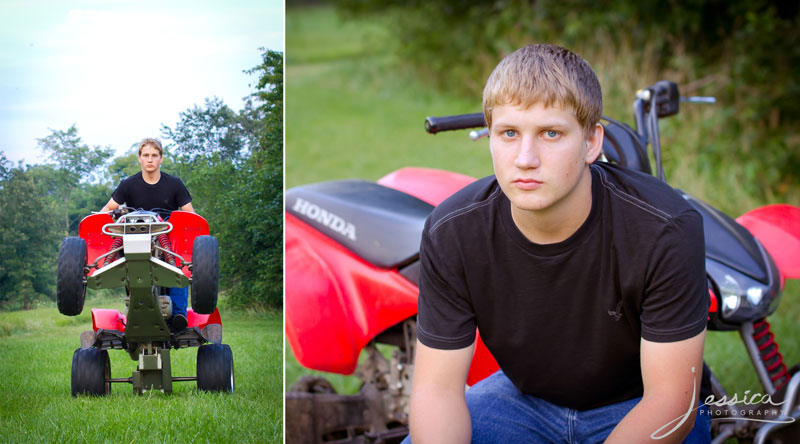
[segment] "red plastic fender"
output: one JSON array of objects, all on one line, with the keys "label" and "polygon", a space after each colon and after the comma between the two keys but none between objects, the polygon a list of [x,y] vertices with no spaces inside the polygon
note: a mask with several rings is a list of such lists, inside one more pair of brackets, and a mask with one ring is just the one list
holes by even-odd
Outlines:
[{"label": "red plastic fender", "polygon": [[[87,263],[91,264],[101,255],[107,253],[110,249],[113,239],[111,236],[102,233],[102,226],[114,222],[109,214],[103,213],[101,214],[92,214],[82,219],[79,225],[79,237],[85,240],[87,247]],[[92,269],[89,275],[91,276],[97,269]]]},{"label": "red plastic fender", "polygon": [[285,307],[286,335],[295,357],[302,366],[312,369],[349,375],[355,370],[359,355],[364,346],[379,333],[400,322],[415,315],[417,310],[417,287],[397,273],[397,269],[381,269],[364,261],[342,246],[290,214],[285,214]]},{"label": "red plastic fender", "polygon": [[[91,312],[92,314],[93,328],[96,332],[99,328],[117,330],[121,332],[125,332],[126,316],[121,314],[118,310],[108,309],[102,309],[94,308]],[[187,311],[188,328],[197,327],[203,328],[209,324],[217,324],[222,325],[221,318],[218,309],[215,309],[213,313],[204,315],[196,313],[190,308]]]},{"label": "red plastic fender", "polygon": [[92,325],[95,332],[100,328],[108,330],[117,330],[121,332],[125,332],[126,316],[121,314],[118,310],[108,309],[101,309],[95,308],[91,310],[92,316]]},{"label": "red plastic fender", "polygon": [[190,307],[187,311],[187,323],[188,328],[198,327],[202,329],[209,324],[217,324],[222,325],[221,318],[219,312],[217,308],[210,314],[200,314],[193,311]]},{"label": "red plastic fender", "polygon": [[[180,255],[187,262],[191,262],[192,251],[194,239],[198,236],[210,234],[208,222],[201,216],[195,213],[182,211],[173,211],[168,221],[173,225],[173,229],[168,235],[174,251]],[[102,233],[102,226],[114,222],[109,214],[93,214],[84,218],[79,225],[79,236],[85,240],[87,244],[88,264],[93,263],[99,256],[108,252],[113,241],[112,237]],[[188,267],[182,267],[182,271],[187,277],[191,277],[191,273]],[[97,269],[92,269],[90,275],[94,273]]]},{"label": "red plastic fender", "polygon": [[[183,211],[173,211],[168,221],[174,226],[172,230],[168,235],[174,252],[178,253],[182,257],[185,262],[191,262],[193,245],[194,239],[198,236],[210,234],[208,222],[201,216],[195,213]],[[187,277],[191,277],[191,272],[186,265],[181,269]]]},{"label": "red plastic fender", "polygon": [[710,304],[709,309],[709,313],[716,313],[718,310],[718,304],[717,299],[712,290],[710,289],[709,288]]},{"label": "red plastic fender", "polygon": [[[416,314],[418,288],[400,276],[396,269],[386,270],[377,268],[355,256],[351,252],[288,213],[286,219],[285,267],[286,291],[285,305],[287,338],[297,361],[307,368],[344,374],[353,373],[359,354],[365,345],[380,332]],[[404,168],[381,178],[379,184],[404,192],[435,206],[454,193],[475,180],[471,177],[447,171],[423,168]],[[468,380],[471,385],[495,372],[499,366],[478,335]]]},{"label": "red plastic fender", "polygon": [[[477,179],[457,173],[443,170],[425,168],[409,167],[392,172],[377,181],[381,185],[404,192],[435,206],[439,204],[454,193]],[[495,359],[486,347],[478,331],[471,365],[468,376],[467,385],[472,385],[496,372],[500,368]]]},{"label": "red plastic fender", "polygon": [[750,211],[737,218],[737,222],[748,229],[761,243],[774,260],[782,276],[789,279],[800,279],[800,208],[785,204],[774,204],[758,208]]},{"label": "red plastic fender", "polygon": [[413,196],[430,204],[436,206],[457,191],[476,180],[475,178],[461,174],[448,171],[428,168],[408,167],[393,172],[376,181],[381,185],[398,190]]}]

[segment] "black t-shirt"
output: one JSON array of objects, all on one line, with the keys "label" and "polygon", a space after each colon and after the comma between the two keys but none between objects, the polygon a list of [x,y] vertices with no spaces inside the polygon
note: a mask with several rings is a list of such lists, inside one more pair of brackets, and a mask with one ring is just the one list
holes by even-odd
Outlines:
[{"label": "black t-shirt", "polygon": [[439,349],[459,349],[473,344],[476,328],[504,372],[520,391],[572,409],[585,410],[641,396],[640,341],[670,342],[691,338],[705,329],[709,302],[704,265],[704,242],[701,216],[673,189],[650,176],[605,163],[592,164],[592,208],[586,221],[570,238],[556,244],[535,245],[520,232],[511,218],[510,203],[493,176],[478,180],[442,203],[428,218],[422,238],[418,338],[424,345]]},{"label": "black t-shirt", "polygon": [[125,204],[130,207],[151,210],[155,207],[173,211],[191,202],[192,198],[182,181],[178,178],[162,172],[159,181],[155,184],[149,184],[144,181],[141,172],[122,180],[112,195],[113,200],[119,204]]}]

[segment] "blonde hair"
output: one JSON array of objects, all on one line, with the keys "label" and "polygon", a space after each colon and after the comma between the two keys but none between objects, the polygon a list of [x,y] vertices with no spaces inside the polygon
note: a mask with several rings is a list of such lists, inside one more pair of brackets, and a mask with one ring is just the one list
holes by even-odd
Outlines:
[{"label": "blonde hair", "polygon": [[484,116],[488,127],[492,125],[492,108],[501,105],[510,105],[528,107],[540,102],[546,107],[555,105],[573,111],[582,127],[586,137],[590,137],[602,115],[602,96],[600,84],[590,65],[581,57],[566,49],[558,46],[545,44],[533,44],[517,50],[506,57],[498,64],[487,81],[483,95]]},{"label": "blonde hair", "polygon": [[140,143],[138,149],[138,155],[141,156],[143,148],[147,146],[151,146],[158,150],[160,156],[163,156],[163,151],[161,141],[155,138],[144,138]]}]

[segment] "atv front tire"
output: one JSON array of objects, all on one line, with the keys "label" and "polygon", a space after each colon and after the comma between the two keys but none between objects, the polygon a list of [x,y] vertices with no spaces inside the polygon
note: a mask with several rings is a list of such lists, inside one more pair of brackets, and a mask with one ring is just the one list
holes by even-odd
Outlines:
[{"label": "atv front tire", "polygon": [[57,279],[57,303],[59,311],[64,315],[73,316],[80,314],[83,308],[86,290],[84,279],[85,275],[84,270],[87,263],[87,250],[86,243],[81,237],[66,237],[62,243],[58,258]]},{"label": "atv front tire", "polygon": [[199,346],[197,356],[197,387],[200,390],[226,392],[233,393],[235,384],[232,352],[230,346],[225,344],[209,344]]},{"label": "atv front tire", "polygon": [[217,240],[212,236],[197,236],[193,242],[192,261],[191,298],[191,304],[194,311],[201,314],[210,314],[215,310],[217,301],[218,291],[219,265],[219,253]]},{"label": "atv front tire", "polygon": [[90,348],[84,349],[78,348],[73,355],[71,382],[72,396],[85,395],[90,395],[101,396],[110,394],[111,390],[111,382],[106,380],[111,378],[109,356],[107,350],[99,350],[95,348]]}]

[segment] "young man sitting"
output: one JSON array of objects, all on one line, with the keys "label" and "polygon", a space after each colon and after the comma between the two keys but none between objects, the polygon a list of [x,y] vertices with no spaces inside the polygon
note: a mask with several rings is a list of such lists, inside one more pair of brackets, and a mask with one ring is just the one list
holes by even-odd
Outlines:
[{"label": "young man sitting", "polygon": [[[427,220],[422,239],[417,347],[410,416],[411,437],[414,443],[567,442],[709,442],[709,416],[696,414],[708,305],[701,216],[672,188],[650,176],[596,160],[600,154],[603,140],[601,88],[589,63],[562,47],[532,44],[509,55],[495,69],[485,86],[483,102],[495,175],[474,182],[439,205]],[[465,392],[465,386],[477,330],[502,369]]]},{"label": "young man sitting", "polygon": [[[182,181],[178,178],[159,171],[163,160],[163,151],[161,143],[158,139],[146,138],[140,142],[138,150],[138,160],[141,166],[141,172],[124,179],[115,190],[107,204],[102,208],[100,212],[109,212],[118,209],[123,203],[130,207],[149,211],[157,208],[171,211],[178,210],[194,212],[191,202],[192,198]],[[187,326],[188,288],[169,288],[169,294],[173,304],[173,313],[170,323],[173,330],[178,331],[184,330]]]}]

